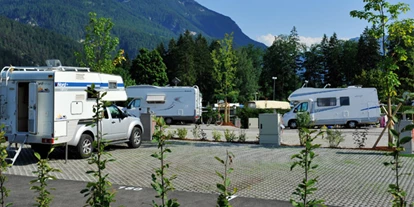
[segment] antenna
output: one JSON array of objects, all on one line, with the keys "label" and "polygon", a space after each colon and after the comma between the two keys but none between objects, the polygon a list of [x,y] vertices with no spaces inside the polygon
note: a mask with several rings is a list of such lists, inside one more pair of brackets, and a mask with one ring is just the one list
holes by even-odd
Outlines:
[{"label": "antenna", "polygon": [[309,80],[305,80],[305,82],[302,86],[303,89],[306,85],[307,87],[308,81]]},{"label": "antenna", "polygon": [[325,85],[324,88],[329,87],[332,85],[328,83],[328,84]]}]

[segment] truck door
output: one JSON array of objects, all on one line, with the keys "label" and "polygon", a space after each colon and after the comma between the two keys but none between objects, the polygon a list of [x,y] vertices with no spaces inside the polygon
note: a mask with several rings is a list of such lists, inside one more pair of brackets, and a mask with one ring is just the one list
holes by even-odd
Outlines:
[{"label": "truck door", "polygon": [[129,124],[129,119],[128,119],[124,117],[122,111],[117,107],[112,105],[107,107],[107,111],[108,111],[110,117],[109,122],[110,120],[109,126],[110,124],[110,133],[107,134],[111,136],[109,137],[114,140],[121,139],[125,139],[127,136]]},{"label": "truck door", "polygon": [[38,115],[37,110],[38,104],[38,87],[37,83],[29,83],[29,94],[28,113],[28,129],[29,133],[34,134],[38,133],[37,132],[37,119]]}]

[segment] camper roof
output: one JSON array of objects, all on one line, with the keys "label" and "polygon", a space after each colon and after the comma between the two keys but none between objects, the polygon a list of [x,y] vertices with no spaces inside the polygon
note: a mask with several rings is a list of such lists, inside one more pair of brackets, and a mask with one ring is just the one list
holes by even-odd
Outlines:
[{"label": "camper roof", "polygon": [[333,96],[337,96],[339,94],[337,93],[342,93],[346,91],[360,91],[358,92],[367,91],[376,91],[376,89],[374,88],[365,88],[357,87],[337,88],[321,88],[303,87],[305,88],[300,88],[294,91],[288,98],[288,100],[292,102],[306,100],[321,97]]}]

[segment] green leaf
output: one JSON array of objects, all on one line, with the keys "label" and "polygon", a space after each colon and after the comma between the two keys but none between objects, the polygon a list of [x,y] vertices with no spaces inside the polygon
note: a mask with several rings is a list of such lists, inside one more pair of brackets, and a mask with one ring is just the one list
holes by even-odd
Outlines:
[{"label": "green leaf", "polygon": [[215,159],[222,163],[223,165],[224,163],[224,161],[218,157],[216,156],[215,155]]},{"label": "green leaf", "polygon": [[224,194],[225,193],[225,189],[226,189],[224,185],[218,183],[217,186],[216,184],[218,191],[219,189],[219,192]]},{"label": "green leaf", "polygon": [[404,138],[400,139],[399,143],[402,144],[408,143],[408,142],[412,140],[412,137],[408,136],[406,137],[402,137]]}]

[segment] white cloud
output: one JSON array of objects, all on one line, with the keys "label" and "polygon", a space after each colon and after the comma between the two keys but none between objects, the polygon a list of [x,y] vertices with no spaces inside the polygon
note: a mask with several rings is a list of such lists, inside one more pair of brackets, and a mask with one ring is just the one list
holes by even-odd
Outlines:
[{"label": "white cloud", "polygon": [[269,33],[270,34],[260,36],[256,38],[257,40],[258,41],[263,43],[268,46],[271,46],[274,40],[275,40],[275,36]]},{"label": "white cloud", "polygon": [[[307,45],[308,46],[319,43],[322,41],[322,37],[311,37],[299,36],[299,39],[300,43],[303,43]],[[256,40],[263,43],[268,46],[271,46],[273,42],[275,39],[275,35],[268,33],[270,34],[263,35],[256,38]],[[350,39],[348,38],[338,38],[344,40]]]}]

